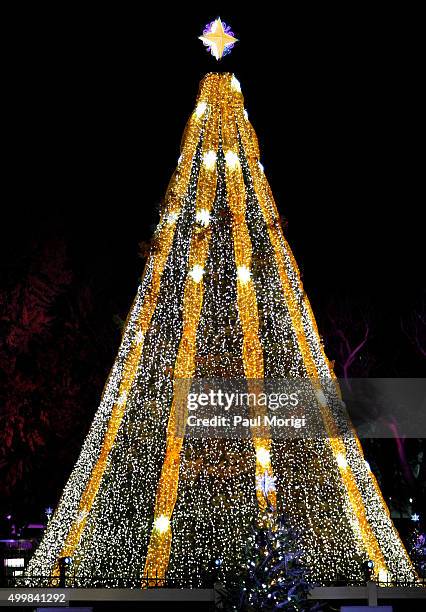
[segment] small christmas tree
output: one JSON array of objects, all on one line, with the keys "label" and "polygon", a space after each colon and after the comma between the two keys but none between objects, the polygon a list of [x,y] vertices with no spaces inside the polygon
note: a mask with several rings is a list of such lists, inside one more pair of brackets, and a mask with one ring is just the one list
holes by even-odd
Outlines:
[{"label": "small christmas tree", "polygon": [[239,578],[228,590],[227,609],[243,611],[268,610],[281,610],[294,611],[319,609],[319,605],[308,602],[308,597],[311,586],[308,580],[308,572],[303,563],[298,534],[289,524],[286,515],[278,516],[270,501],[270,493],[275,490],[275,479],[266,473],[258,479],[258,488],[263,493],[265,500],[264,510],[253,524],[252,531],[247,543],[246,552],[247,561]]},{"label": "small christmas tree", "polygon": [[420,525],[416,524],[410,536],[410,541],[409,550],[411,559],[420,577],[426,578],[426,534],[423,529],[421,529]]}]

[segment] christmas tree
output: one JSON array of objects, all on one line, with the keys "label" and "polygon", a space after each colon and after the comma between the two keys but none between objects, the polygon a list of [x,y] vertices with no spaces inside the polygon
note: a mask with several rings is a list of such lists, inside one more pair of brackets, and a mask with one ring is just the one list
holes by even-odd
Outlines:
[{"label": "christmas tree", "polygon": [[[420,577],[426,578],[426,535],[423,529],[414,520],[415,526],[410,533],[409,540],[409,548],[410,556],[417,571]],[[418,515],[414,515],[415,518],[418,518]]]},{"label": "christmas tree", "polygon": [[[256,135],[247,115],[238,79],[230,73],[210,73],[202,80],[196,105],[184,132],[181,155],[167,191],[147,264],[124,330],[121,346],[79,457],[43,539],[27,570],[34,575],[57,575],[60,557],[71,557],[76,576],[101,576],[104,581],[126,576],[137,581],[147,574],[200,583],[203,569],[221,558],[220,577],[223,581],[240,567],[253,518],[264,509],[264,499],[256,486],[256,478],[265,473],[278,483],[269,500],[300,531],[307,564],[314,582],[333,580],[339,575],[362,580],[359,558],[373,559],[376,576],[412,580],[416,575],[341,403],[333,371],[325,355],[311,308],[302,286],[296,262],[285,239],[274,200],[262,166]],[[242,378],[250,380],[298,378],[326,381],[316,392],[316,410],[326,435],[313,438],[282,440],[269,437],[196,439],[177,435],[175,427],[177,415],[176,381],[211,377]]]},{"label": "christmas tree", "polygon": [[229,583],[224,596],[224,608],[231,611],[284,610],[295,612],[302,610],[319,610],[320,606],[308,600],[310,590],[309,573],[303,562],[303,553],[300,548],[299,535],[289,524],[285,515],[277,516],[276,510],[269,501],[268,496],[269,492],[275,489],[274,479],[266,474],[259,478],[259,486],[265,497],[265,509],[258,518],[254,520],[251,533],[246,546],[246,563],[235,584]]}]

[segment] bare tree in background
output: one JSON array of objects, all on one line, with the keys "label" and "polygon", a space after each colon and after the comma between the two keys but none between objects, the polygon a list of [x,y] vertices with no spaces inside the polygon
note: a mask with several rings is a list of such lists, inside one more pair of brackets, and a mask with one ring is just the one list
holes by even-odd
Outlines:
[{"label": "bare tree in background", "polygon": [[62,482],[67,465],[78,451],[82,437],[90,421],[105,375],[102,363],[109,363],[112,333],[106,327],[90,286],[78,281],[72,273],[64,241],[57,239],[31,246],[17,264],[4,275],[4,285],[0,293],[0,505],[5,509],[36,508],[54,504],[57,485]]},{"label": "bare tree in background", "polygon": [[362,304],[357,304],[347,298],[346,300],[333,300],[327,307],[324,325],[324,336],[327,354],[334,362],[336,374],[346,380],[351,377],[368,377],[376,364],[376,360],[370,349],[369,341],[372,333],[372,314],[369,308]]},{"label": "bare tree in background", "polygon": [[[367,378],[373,375],[378,362],[374,354],[373,333],[375,326],[375,316],[370,306],[346,299],[331,301],[327,307],[322,327],[327,355],[333,360],[336,375],[345,380],[350,388],[350,378]],[[364,448],[374,464],[382,486],[392,500],[392,505],[401,516],[411,514],[408,499],[416,497],[420,500],[423,496],[421,483],[425,481],[425,452],[423,440],[407,440],[399,430],[397,422],[391,420],[386,423],[393,440],[373,439],[363,441]],[[401,323],[401,328],[418,354],[425,356],[426,345],[425,334],[426,309],[424,298],[416,310]]]},{"label": "bare tree in background", "polygon": [[[422,359],[426,359],[426,293],[425,291],[410,313],[401,319],[401,329],[415,353]],[[417,506],[415,509],[426,513],[426,440],[424,438],[416,440],[411,440],[409,444],[413,447],[409,463],[410,473],[414,482],[417,498]]]}]

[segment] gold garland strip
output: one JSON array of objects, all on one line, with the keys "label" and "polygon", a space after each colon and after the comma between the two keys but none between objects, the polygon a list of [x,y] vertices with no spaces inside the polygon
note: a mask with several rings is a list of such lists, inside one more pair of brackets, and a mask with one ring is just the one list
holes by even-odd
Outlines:
[{"label": "gold garland strip", "polygon": [[[229,206],[232,216],[232,231],[234,247],[235,262],[237,270],[237,304],[243,332],[243,348],[242,352],[245,376],[248,380],[249,393],[255,396],[262,391],[264,374],[263,350],[259,337],[259,322],[256,293],[251,276],[252,245],[246,221],[246,194],[243,175],[238,156],[239,151],[237,130],[233,107],[235,102],[232,98],[231,87],[226,90],[228,97],[222,111],[222,138],[225,157],[227,194]],[[272,478],[273,474],[270,457],[271,442],[267,426],[261,427],[251,427],[252,438],[256,453],[256,482],[266,474]],[[266,502],[264,494],[257,483],[256,491],[259,507],[265,510]],[[274,490],[269,490],[267,498],[272,506],[276,508],[276,494]],[[254,412],[256,416],[262,417],[266,412],[257,407]]]},{"label": "gold garland strip", "polygon": [[[144,577],[159,576],[161,584],[168,566],[172,541],[171,518],[176,501],[179,478],[180,460],[184,431],[177,431],[178,425],[186,422],[187,414],[187,406],[175,389],[167,429],[166,452],[157,490],[154,514],[154,523],[148,548],[144,572]],[[183,307],[183,328],[174,370],[174,381],[191,379],[195,373],[196,341],[197,330],[202,308],[204,291],[203,274],[208,255],[211,235],[211,229],[209,224],[206,228],[195,227],[192,234],[188,266],[188,274],[184,290]],[[216,157],[219,145],[219,122],[220,116],[218,104],[221,81],[220,75],[210,75],[211,90],[207,99],[209,110],[202,151],[203,156],[198,181],[196,203],[196,212],[202,211],[210,213],[215,199],[217,180]]]},{"label": "gold garland strip", "polygon": [[[152,278],[141,308],[137,323],[140,333],[134,340],[124,363],[122,376],[118,392],[118,398],[113,407],[98,459],[93,469],[89,480],[80,501],[77,517],[72,524],[61,551],[60,557],[73,556],[77,547],[86,524],[87,518],[99,489],[107,464],[109,455],[114,443],[126,409],[127,397],[135,377],[143,348],[145,336],[150,324],[157,302],[162,276],[173,241],[176,225],[175,221],[182,208],[183,202],[189,183],[193,159],[198,145],[204,121],[203,117],[194,113],[188,122],[186,130],[186,136],[182,144],[182,154],[179,166],[171,180],[167,191],[166,202],[168,206],[158,240],[158,247],[150,254],[150,262],[146,264],[145,272],[152,266]],[[205,87],[201,86],[198,101],[203,100],[206,94]],[[59,571],[58,561],[53,570],[53,575],[58,575]]]},{"label": "gold garland strip", "polygon": [[[275,203],[273,199],[274,215],[269,208],[265,192],[267,182],[258,164],[258,157],[257,142],[253,143],[253,131],[248,125],[240,107],[236,106],[237,122],[253,182],[254,189],[266,224],[270,240],[274,251],[283,292],[308,375],[312,380],[317,381],[319,377],[318,371],[307,340],[297,300],[287,274],[283,251],[281,245],[281,239],[287,245],[283,236]],[[375,564],[375,572],[387,571],[385,560],[377,539],[366,517],[364,504],[353,474],[346,461],[346,451],[345,446],[339,435],[331,412],[326,402],[319,402],[321,413],[331,447],[337,462],[340,474],[348,494],[349,502],[357,520],[360,535],[366,551]],[[292,264],[297,273],[298,268],[292,255]],[[313,382],[318,392],[320,388],[319,382]],[[272,194],[267,190],[267,195],[271,198]],[[312,328],[317,332],[316,323]]]}]

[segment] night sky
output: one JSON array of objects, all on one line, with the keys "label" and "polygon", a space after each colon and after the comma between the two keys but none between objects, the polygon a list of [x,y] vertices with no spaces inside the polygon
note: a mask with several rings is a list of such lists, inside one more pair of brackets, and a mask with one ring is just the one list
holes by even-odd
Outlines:
[{"label": "night sky", "polygon": [[383,22],[370,15],[343,16],[340,30],[323,14],[274,15],[265,11],[251,15],[220,13],[232,26],[240,41],[231,55],[218,64],[197,39],[204,25],[215,13],[184,14],[159,21],[153,17],[142,23],[130,14],[104,14],[88,19],[83,15],[61,16],[54,29],[50,22],[32,29],[30,16],[13,48],[15,88],[10,89],[12,138],[7,163],[6,181],[11,185],[4,207],[13,220],[6,231],[6,258],[33,236],[65,233],[82,273],[101,274],[111,290],[129,307],[142,269],[137,257],[137,242],[150,236],[158,217],[158,206],[177,161],[180,139],[187,119],[192,110],[200,79],[209,70],[233,71],[240,80],[248,113],[259,137],[263,163],[278,204],[289,224],[287,232],[313,301],[322,300],[329,291],[369,297],[387,312],[398,312],[417,294],[422,281],[422,228],[417,219],[420,201],[413,190],[420,161],[411,145],[415,123],[415,90],[401,47]]},{"label": "night sky", "polygon": [[[418,217],[423,203],[417,193],[421,162],[414,147],[418,126],[418,87],[413,68],[408,68],[409,49],[397,26],[384,15],[311,12],[306,8],[280,15],[265,10],[230,13],[213,4],[210,10],[172,15],[164,5],[162,15],[153,16],[111,11],[104,6],[100,14],[71,13],[21,16],[9,26],[13,41],[6,58],[7,139],[2,214],[1,265],[8,283],[18,260],[31,254],[31,245],[55,238],[64,239],[74,276],[91,286],[105,321],[127,316],[144,265],[138,254],[138,242],[149,239],[158,220],[158,207],[179,157],[179,146],[185,123],[193,109],[200,79],[207,71],[234,71],[241,84],[247,110],[259,138],[263,164],[281,213],[288,222],[286,233],[302,272],[305,287],[320,320],[330,299],[347,299],[373,309],[377,322],[373,340],[384,375],[395,375],[391,357],[398,353],[399,376],[422,375],[424,368],[400,333],[400,318],[414,307],[424,288],[424,229]],[[220,14],[240,40],[231,55],[218,64],[197,39],[205,24]],[[119,333],[112,340],[111,356],[98,366],[108,372],[119,340]]]}]

